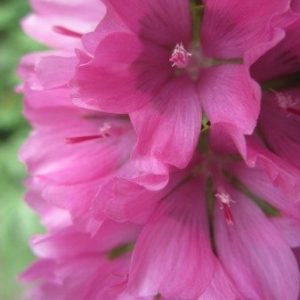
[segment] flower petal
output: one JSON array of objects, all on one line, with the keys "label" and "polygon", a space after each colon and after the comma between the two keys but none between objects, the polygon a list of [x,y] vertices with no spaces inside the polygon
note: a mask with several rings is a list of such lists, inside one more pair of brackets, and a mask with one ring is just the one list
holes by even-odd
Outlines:
[{"label": "flower petal", "polygon": [[283,92],[273,92],[265,95],[262,102],[262,108],[259,123],[264,138],[268,145],[275,153],[299,169],[300,169],[300,130],[299,132],[300,124],[300,115],[292,112],[300,111],[300,88],[295,89],[288,89]]},{"label": "flower petal", "polygon": [[211,123],[226,123],[234,125],[244,134],[251,134],[253,131],[256,124],[260,108],[260,100],[261,94],[259,86],[252,80],[246,67],[241,65],[223,65],[201,70],[198,86],[198,91],[204,111]]},{"label": "flower petal", "polygon": [[141,109],[130,114],[133,125],[137,133],[137,145],[134,151],[134,155],[138,156],[145,155],[150,155],[155,157],[164,163],[172,165],[183,169],[188,164],[192,157],[200,135],[201,123],[201,111],[200,102],[196,93],[194,86],[190,80],[186,78],[180,78],[171,82],[162,88],[161,92],[156,99]]},{"label": "flower petal", "polygon": [[295,202],[299,200],[300,190],[300,171],[292,165],[285,160],[279,157],[272,152],[268,149],[261,145],[255,137],[253,135],[247,139],[247,147],[248,151],[247,155],[246,162],[249,167],[256,167],[260,169],[268,175],[269,179],[275,186],[280,188],[283,191],[290,197],[294,197]]},{"label": "flower petal", "polygon": [[217,267],[215,274],[210,284],[203,294],[202,294],[198,300],[232,300],[241,300],[242,298],[239,292],[228,275],[226,273],[220,263]]},{"label": "flower petal", "polygon": [[72,36],[62,34],[54,31],[54,26],[60,26],[69,30],[82,34],[94,30],[96,26],[101,20],[105,13],[105,7],[101,1],[95,0],[81,0],[67,1],[53,0],[49,1],[45,0],[31,0],[30,2],[33,8],[34,12],[25,18],[22,22],[22,27],[26,33],[38,41],[51,47],[63,49],[68,49],[72,50],[76,47],[80,47],[80,39]]},{"label": "flower petal", "polygon": [[300,247],[300,221],[294,218],[289,217],[285,216],[281,216],[279,217],[270,219],[280,233],[289,245],[289,246],[293,248]]},{"label": "flower petal", "polygon": [[[169,79],[171,67],[169,61],[169,54],[167,50],[163,48],[148,42],[143,43],[140,39],[132,34],[123,32],[111,33],[103,39],[97,48],[94,56],[89,63],[84,62],[79,66],[74,80],[72,85],[74,97],[77,103],[82,103],[91,107],[109,112],[126,113],[134,110],[140,108],[151,100],[158,92],[161,86]],[[117,46],[122,44],[122,48]]]},{"label": "flower petal", "polygon": [[239,163],[229,169],[233,172],[233,173],[253,194],[269,203],[280,211],[283,212],[289,216],[296,218],[300,220],[300,201],[297,202],[293,194],[290,195],[283,191],[280,187],[275,185],[266,173],[265,171],[259,168],[250,168],[244,165],[244,163]]},{"label": "flower petal", "polygon": [[189,41],[191,37],[191,18],[190,9],[188,1],[176,0],[166,0],[162,1],[158,0],[125,0],[121,1],[115,0],[106,0],[107,6],[113,8],[123,21],[129,28],[143,39],[165,46],[174,46],[180,42],[185,43]]},{"label": "flower petal", "polygon": [[289,8],[289,0],[245,0],[241,1],[237,0],[226,0],[222,1],[214,0],[204,0],[205,10],[201,34],[202,42],[206,55],[215,58],[242,58],[245,52],[251,48],[271,39],[273,28],[269,26],[273,16],[283,13]]},{"label": "flower petal", "polygon": [[144,228],[138,239],[133,255],[132,262],[129,274],[129,290],[135,294],[142,296],[146,296],[155,295],[159,293],[164,297],[189,299],[193,299],[201,295],[207,287],[212,279],[215,269],[215,260],[211,250],[205,213],[202,183],[198,180],[194,180],[181,185],[163,201]]},{"label": "flower petal", "polygon": [[282,76],[295,73],[299,70],[300,64],[300,57],[299,53],[300,49],[300,36],[299,32],[300,20],[296,21],[285,28],[285,37],[276,45],[272,48],[255,63],[252,67],[251,71],[254,78],[261,81],[270,80]]}]

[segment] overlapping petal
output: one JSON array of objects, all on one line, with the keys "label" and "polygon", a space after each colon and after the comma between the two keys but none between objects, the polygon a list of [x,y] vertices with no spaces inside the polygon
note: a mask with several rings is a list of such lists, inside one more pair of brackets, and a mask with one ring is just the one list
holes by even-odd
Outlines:
[{"label": "overlapping petal", "polygon": [[194,299],[200,296],[208,286],[212,278],[215,271],[215,258],[212,253],[209,242],[208,232],[208,228],[206,224],[202,185],[199,180],[195,180],[180,186],[163,201],[160,206],[146,225],[138,239],[133,255],[130,271],[129,282],[129,289],[133,292],[140,296],[146,296],[155,295],[159,293],[168,298],[174,298],[179,297],[185,299]]},{"label": "overlapping petal", "polygon": [[80,36],[85,33],[94,30],[96,26],[101,20],[105,14],[106,9],[102,2],[97,0],[89,0],[85,1],[79,0],[69,2],[60,0],[51,1],[41,0],[31,0],[31,5],[34,11],[34,12],[25,18],[22,23],[24,31],[38,41],[48,46],[71,50],[75,47],[80,47]]},{"label": "overlapping petal", "polygon": [[262,1],[258,0],[253,1],[249,0],[242,1],[236,0],[227,0],[223,1],[213,0],[204,0],[205,10],[201,34],[201,38],[204,50],[207,56],[217,58],[222,58],[226,59],[233,58],[243,58],[245,52],[253,47],[270,40],[274,29],[270,24],[273,17],[283,13],[289,9],[289,1],[273,0]]},{"label": "overlapping petal", "polygon": [[235,126],[244,134],[251,134],[254,130],[260,109],[260,100],[261,94],[259,86],[252,80],[246,67],[241,65],[223,65],[209,68],[202,71],[198,82],[198,87],[199,95],[204,111],[211,123],[228,123]]}]

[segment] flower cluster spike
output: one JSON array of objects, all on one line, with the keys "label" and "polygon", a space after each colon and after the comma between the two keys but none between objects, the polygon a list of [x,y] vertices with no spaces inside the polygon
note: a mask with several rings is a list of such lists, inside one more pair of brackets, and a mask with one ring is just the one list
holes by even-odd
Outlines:
[{"label": "flower cluster spike", "polygon": [[49,47],[50,51],[29,54],[22,58],[18,71],[23,83],[17,90],[23,93],[25,115],[33,130],[19,152],[28,172],[25,201],[35,210],[46,229],[46,233],[33,238],[31,246],[38,259],[20,275],[28,285],[27,296],[33,300],[61,299],[68,300],[161,300],[250,299],[299,300],[300,196],[300,90],[299,86],[300,56],[300,0],[212,0],[198,1],[178,0],[52,0],[35,0],[31,2],[33,12],[22,21],[24,32]]}]

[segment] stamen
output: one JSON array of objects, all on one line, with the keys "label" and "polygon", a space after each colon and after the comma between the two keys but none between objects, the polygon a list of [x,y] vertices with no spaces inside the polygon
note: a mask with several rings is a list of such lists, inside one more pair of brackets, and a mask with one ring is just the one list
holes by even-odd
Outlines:
[{"label": "stamen", "polygon": [[233,201],[230,196],[229,194],[225,193],[218,193],[214,195],[221,201],[220,209],[223,210],[225,219],[227,223],[227,224],[232,225],[234,224],[234,221],[232,213],[230,207],[230,205]]},{"label": "stamen", "polygon": [[298,104],[298,99],[294,99],[291,95],[284,94],[279,92],[275,92],[276,97],[277,101],[279,107],[288,112],[291,113],[298,115],[300,115],[300,110],[297,104]]},{"label": "stamen", "polygon": [[65,138],[65,142],[68,144],[75,144],[79,143],[96,139],[101,138],[107,138],[111,136],[110,132],[111,126],[109,123],[105,122],[101,128],[100,129],[100,134],[81,136],[69,137]]},{"label": "stamen", "polygon": [[65,138],[65,142],[68,144],[75,144],[83,142],[100,138],[101,138],[105,137],[101,134],[97,134],[99,135],[91,135],[83,136],[67,137]]},{"label": "stamen", "polygon": [[169,61],[173,63],[172,66],[173,67],[177,66],[175,67],[182,69],[187,67],[189,63],[189,58],[193,55],[185,49],[182,43],[179,44],[176,44],[176,45],[169,60]]},{"label": "stamen", "polygon": [[54,32],[71,37],[76,38],[81,38],[83,34],[69,29],[62,26],[54,26],[53,29]]},{"label": "stamen", "polygon": [[292,107],[296,105],[296,101],[290,96],[292,95],[286,95],[282,93],[278,92],[274,92],[276,93],[277,102],[280,107],[284,109],[286,109],[290,107]]}]

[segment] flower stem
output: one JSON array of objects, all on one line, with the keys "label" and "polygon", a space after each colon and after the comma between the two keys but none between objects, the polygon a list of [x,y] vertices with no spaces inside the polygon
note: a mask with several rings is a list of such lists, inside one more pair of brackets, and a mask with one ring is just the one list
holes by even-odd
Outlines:
[{"label": "flower stem", "polygon": [[193,31],[193,41],[194,45],[199,47],[200,45],[200,39],[201,25],[203,17],[204,11],[204,6],[202,3],[202,1],[196,0],[192,0],[190,5],[191,9],[192,18],[193,22],[193,27],[192,25]]}]

